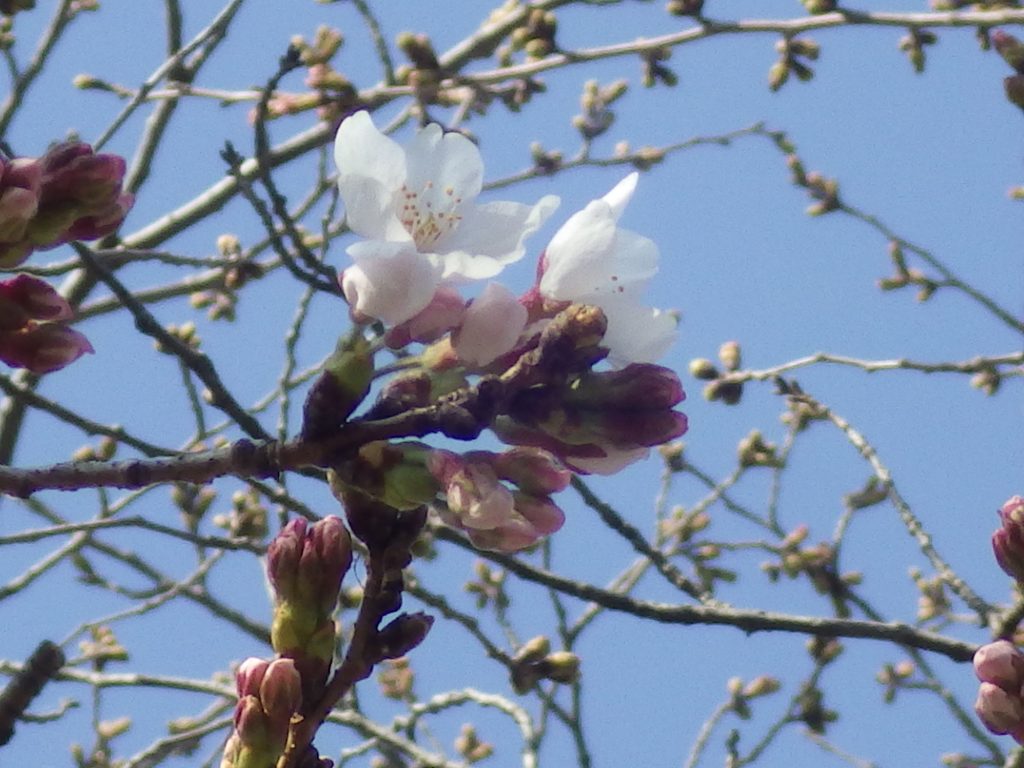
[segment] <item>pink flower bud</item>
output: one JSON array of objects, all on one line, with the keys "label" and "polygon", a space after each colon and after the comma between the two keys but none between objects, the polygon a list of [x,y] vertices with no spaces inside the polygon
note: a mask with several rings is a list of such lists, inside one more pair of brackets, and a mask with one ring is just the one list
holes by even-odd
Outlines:
[{"label": "pink flower bud", "polygon": [[11,243],[21,240],[25,235],[28,225],[38,208],[38,197],[34,192],[20,187],[9,187],[0,191],[0,241]]},{"label": "pink flower bud", "polygon": [[132,207],[135,199],[131,193],[121,193],[114,199],[104,206],[96,208],[93,212],[84,216],[79,216],[69,228],[64,237],[65,241],[76,240],[94,240],[105,236],[117,230]]},{"label": "pink flower bud", "polygon": [[259,700],[256,696],[248,695],[239,699],[234,712],[234,729],[243,745],[260,749],[265,747],[269,736],[267,719]]},{"label": "pink flower bud", "polygon": [[65,367],[86,353],[94,352],[93,348],[84,335],[72,329],[60,325],[45,324],[31,326],[24,330],[6,334],[0,334],[0,359],[13,367],[21,367],[40,374],[53,372]]},{"label": "pink flower bud", "polygon": [[1004,60],[1009,65],[1020,74],[1024,74],[1024,45],[1015,37],[1001,30],[991,31],[990,38],[993,46]]},{"label": "pink flower bud", "polygon": [[422,612],[407,614],[401,614],[390,622],[379,631],[377,638],[381,659],[394,659],[405,655],[422,643],[433,624],[434,618]]},{"label": "pink flower bud", "polygon": [[992,535],[992,544],[996,560],[1004,571],[1019,582],[1024,583],[1024,499],[1020,496],[1013,496],[998,511],[1002,526]]},{"label": "pink flower bud", "polygon": [[267,558],[267,569],[268,577],[279,601],[293,599],[297,589],[297,575],[308,523],[303,518],[295,518],[284,526],[268,547]]},{"label": "pink flower bud", "polygon": [[998,735],[1005,735],[1019,728],[1024,720],[1024,706],[1019,695],[1011,695],[993,683],[983,682],[980,686],[975,705],[975,710],[978,716],[989,730]]},{"label": "pink flower bud", "polygon": [[[327,516],[314,524],[309,532],[305,550],[299,564],[299,580],[314,586],[315,592],[313,596],[323,613],[328,614],[333,611],[337,603],[342,581],[352,562],[352,552],[351,537],[341,518],[334,516]],[[308,558],[306,552],[312,553]]]},{"label": "pink flower bud", "polygon": [[126,167],[125,161],[118,156],[107,154],[96,155],[89,144],[71,142],[53,146],[41,159],[43,167],[43,204],[59,201],[72,201],[93,210],[104,208],[118,198]]},{"label": "pink flower bud", "polygon": [[973,657],[974,669],[979,680],[997,685],[1012,694],[1020,694],[1024,680],[1024,655],[1008,640],[1000,640],[980,647]]},{"label": "pink flower bud", "polygon": [[550,453],[539,448],[527,447],[516,447],[495,456],[493,463],[494,468],[500,478],[516,485],[523,491],[536,495],[545,495],[558,492],[565,489],[571,480],[572,473]]},{"label": "pink flower bud", "polygon": [[565,521],[565,515],[561,508],[557,505],[547,496],[536,496],[528,493],[514,492],[515,509],[530,525],[539,536],[552,534],[561,529]]},{"label": "pink flower bud", "polygon": [[411,343],[432,343],[460,324],[466,312],[466,302],[455,289],[442,286],[435,292],[428,305],[413,317],[388,330],[385,336],[385,342],[391,349],[400,349]]},{"label": "pink flower bud", "polygon": [[461,527],[486,530],[497,527],[510,517],[514,504],[511,491],[501,483],[489,463],[478,458],[473,460],[465,461],[452,472],[450,467],[458,461],[449,461],[447,480],[440,480],[444,486],[449,510],[458,517]]},{"label": "pink flower bud", "polygon": [[292,715],[300,709],[302,702],[302,688],[300,676],[293,659],[278,658],[268,665],[259,688],[259,698],[265,713],[273,730],[280,730],[283,724],[286,733]]},{"label": "pink flower bud", "polygon": [[18,305],[30,319],[53,321],[69,320],[73,314],[69,304],[55,289],[44,280],[24,274],[19,274],[13,278],[0,281],[0,298],[6,299]]},{"label": "pink flower bud", "polygon": [[624,411],[641,410],[645,411],[669,409],[686,399],[679,377],[668,368],[652,364],[634,363],[620,370],[596,372],[591,372],[581,377],[577,385],[569,393],[567,400],[576,405],[589,408],[611,408]]},{"label": "pink flower bud", "polygon": [[528,311],[509,290],[500,284],[492,282],[488,284],[480,296],[471,302],[461,325],[453,335],[453,346],[461,361],[470,367],[484,367],[513,349],[526,325]]},{"label": "pink flower bud", "polygon": [[257,696],[263,679],[270,662],[256,657],[249,657],[236,669],[236,690],[239,697],[252,696]]}]

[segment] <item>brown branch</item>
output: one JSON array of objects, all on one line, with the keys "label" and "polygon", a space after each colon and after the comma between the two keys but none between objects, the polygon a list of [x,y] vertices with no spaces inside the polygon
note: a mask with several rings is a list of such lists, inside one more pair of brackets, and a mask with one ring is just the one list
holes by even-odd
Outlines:
[{"label": "brown branch", "polygon": [[603,606],[608,609],[667,624],[732,626],[750,634],[761,631],[792,632],[825,637],[842,637],[881,640],[937,653],[959,662],[969,662],[979,646],[924,630],[901,622],[880,622],[820,617],[799,616],[766,611],[659,603],[638,599],[608,591],[590,584],[569,579],[531,565],[511,556],[477,550],[459,534],[439,526],[433,529],[435,536],[491,560],[524,579]]}]

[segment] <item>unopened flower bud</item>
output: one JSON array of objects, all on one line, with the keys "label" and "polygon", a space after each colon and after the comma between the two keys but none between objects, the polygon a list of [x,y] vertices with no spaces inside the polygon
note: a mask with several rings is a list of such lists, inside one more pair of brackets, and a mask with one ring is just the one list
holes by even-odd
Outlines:
[{"label": "unopened flower bud", "polygon": [[689,366],[690,375],[701,380],[713,380],[718,378],[720,374],[712,361],[706,358],[695,358],[690,361]]},{"label": "unopened flower bud", "polygon": [[741,349],[739,343],[735,341],[727,341],[722,344],[719,349],[718,355],[721,362],[727,371],[735,371],[741,366]]},{"label": "unopened flower bud", "polygon": [[527,663],[535,663],[541,660],[550,653],[550,641],[546,636],[540,635],[532,638],[528,641],[520,648],[515,657],[516,662]]},{"label": "unopened flower bud", "polygon": [[271,724],[279,729],[283,725],[286,731],[292,715],[299,710],[302,703],[302,688],[300,675],[293,660],[286,658],[277,658],[267,666],[259,690],[259,698],[265,713]]},{"label": "unopened flower bud", "polygon": [[1008,65],[1018,73],[1024,75],[1024,45],[1015,37],[999,29],[991,31],[990,38],[992,45]]},{"label": "unopened flower bud", "polygon": [[762,675],[749,682],[742,692],[745,698],[755,698],[761,696],[768,695],[777,691],[781,688],[781,684],[778,679],[767,675]]},{"label": "unopened flower bud", "polygon": [[998,511],[1002,526],[992,535],[992,544],[996,560],[1004,571],[1019,582],[1024,583],[1024,498],[1018,495],[1009,499]]},{"label": "unopened flower bud", "polygon": [[1024,655],[1014,644],[1007,640],[1000,640],[980,647],[973,657],[973,663],[976,675],[980,681],[995,684],[1007,691],[1020,693],[1024,682]]},{"label": "unopened flower bud", "polygon": [[1004,88],[1007,99],[1013,104],[1024,110],[1024,75],[1020,74],[1015,74],[1004,79]]},{"label": "unopened flower bud", "polygon": [[258,696],[262,681],[270,664],[268,661],[255,657],[250,657],[239,666],[235,674],[237,695],[241,698],[247,696]]},{"label": "unopened flower bud", "polygon": [[0,281],[0,297],[15,304],[22,309],[27,317],[34,320],[55,321],[69,320],[72,316],[72,310],[66,299],[62,296],[46,281],[26,274],[19,274],[12,278]]},{"label": "unopened flower bud", "polygon": [[365,337],[357,330],[350,336],[340,341],[334,352],[325,363],[323,371],[309,392],[303,407],[302,438],[311,440],[322,438],[334,433],[362,401],[368,393],[374,370],[373,357]]},{"label": "unopened flower bud", "polygon": [[424,640],[433,623],[433,617],[421,612],[407,614],[402,614],[395,618],[379,631],[377,637],[381,659],[395,659],[403,656],[416,647]]},{"label": "unopened flower bud", "polygon": [[1008,693],[995,684],[984,682],[980,685],[975,705],[975,711],[986,727],[992,732],[998,735],[1004,735],[1019,730],[1024,720],[1024,705],[1019,694],[1015,695]]},{"label": "unopened flower bud", "polygon": [[495,456],[492,465],[499,477],[516,485],[524,492],[537,496],[544,496],[561,491],[567,487],[573,474],[552,455],[543,449],[527,447],[516,447]]},{"label": "unopened flower bud", "polygon": [[580,658],[569,651],[559,651],[548,655],[540,664],[541,672],[544,677],[555,682],[566,684],[578,681],[580,674]]},{"label": "unopened flower bud", "polygon": [[42,374],[56,371],[65,367],[85,354],[95,352],[87,338],[76,330],[61,325],[49,324],[31,326],[25,330],[6,334],[0,334],[0,359],[12,366],[24,368],[34,373]]}]

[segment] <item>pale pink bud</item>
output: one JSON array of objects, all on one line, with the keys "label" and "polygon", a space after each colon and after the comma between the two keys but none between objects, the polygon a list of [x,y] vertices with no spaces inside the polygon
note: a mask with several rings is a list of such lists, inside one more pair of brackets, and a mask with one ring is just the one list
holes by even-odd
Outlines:
[{"label": "pale pink bud", "polygon": [[236,690],[239,697],[258,695],[261,684],[270,662],[256,657],[249,657],[236,669]]},{"label": "pale pink bud", "polygon": [[980,647],[973,657],[973,663],[976,674],[980,681],[995,684],[1012,694],[1020,694],[1024,680],[1024,655],[1012,642],[1005,640],[1000,640]]},{"label": "pale pink bud", "polygon": [[978,716],[989,730],[998,735],[1005,735],[1020,727],[1024,718],[1024,706],[1019,695],[1011,695],[993,683],[983,682],[979,688],[978,696],[975,703],[975,710]]},{"label": "pale pink bud", "polygon": [[520,492],[514,493],[515,509],[532,527],[540,535],[546,535],[556,532],[564,525],[565,515],[561,508],[557,505],[547,496],[535,496],[531,494]]},{"label": "pale pink bud", "polygon": [[516,447],[497,455],[493,460],[493,466],[499,477],[516,485],[523,491],[536,495],[545,495],[558,492],[566,488],[571,480],[572,473],[550,453],[540,448],[526,447]]},{"label": "pale pink bud", "polygon": [[466,303],[457,290],[447,287],[439,287],[427,306],[413,317],[388,330],[385,336],[385,342],[391,349],[400,349],[411,343],[432,343],[460,324],[466,312]]},{"label": "pale pink bud", "polygon": [[514,506],[512,492],[501,483],[490,465],[479,461],[467,461],[463,469],[452,476],[446,489],[448,508],[456,515],[464,528],[481,529],[485,530],[499,526],[511,516]]},{"label": "pale pink bud", "polygon": [[513,349],[527,323],[527,310],[509,290],[496,282],[488,284],[480,296],[470,303],[461,326],[453,335],[453,346],[461,361],[472,367],[484,367]]},{"label": "pale pink bud", "polygon": [[259,688],[259,698],[267,717],[275,731],[284,725],[286,729],[292,715],[299,710],[302,703],[302,688],[300,675],[292,659],[278,658],[268,665]]}]

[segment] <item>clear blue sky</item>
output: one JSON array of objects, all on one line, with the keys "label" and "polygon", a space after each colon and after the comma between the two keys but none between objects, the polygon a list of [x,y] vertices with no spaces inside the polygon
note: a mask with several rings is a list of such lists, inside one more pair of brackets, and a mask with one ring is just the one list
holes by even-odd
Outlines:
[{"label": "clear blue sky", "polygon": [[[896,27],[825,30],[811,35],[823,46],[812,83],[790,82],[777,94],[765,88],[777,35],[723,36],[680,48],[669,62],[681,81],[675,89],[642,90],[635,56],[544,74],[548,90],[518,115],[471,119],[491,181],[527,167],[532,140],[573,155],[579,140],[570,124],[584,80],[629,80],[614,127],[592,147],[595,156],[609,156],[618,140],[658,145],[740,129],[759,121],[788,133],[808,168],[839,179],[843,200],[880,218],[900,235],[930,250],[958,275],[1019,315],[1022,306],[1021,207],[1005,191],[1024,182],[1020,139],[1024,116],[1001,95],[1007,67],[993,52],[980,52],[970,29],[940,30],[923,75],[916,75],[896,45],[904,31]],[[945,289],[923,305],[908,291],[881,293],[874,283],[891,272],[883,236],[841,214],[809,219],[804,192],[790,185],[782,155],[763,137],[749,136],[728,147],[705,146],[679,153],[644,175],[622,224],[658,242],[663,266],[650,294],[652,305],[681,310],[680,341],[663,362],[680,372],[688,390],[686,456],[719,480],[735,467],[735,445],[752,427],[780,442],[782,402],[769,383],[749,384],[739,407],[705,403],[685,370],[691,357],[713,357],[721,341],[740,340],[745,367],[767,368],[820,350],[870,360],[900,357],[931,363],[1020,350],[1021,338],[962,295]],[[988,540],[999,504],[1022,487],[1020,378],[1008,380],[995,398],[970,390],[965,376],[815,367],[795,374],[802,386],[850,421],[870,440],[944,556],[988,601],[1008,600],[1009,584],[992,561]],[[582,641],[586,732],[598,766],[681,766],[702,722],[724,697],[728,677],[778,674],[788,695],[811,667],[800,635],[744,635],[734,628],[666,627],[606,613]],[[134,88],[162,62],[162,4],[153,0],[104,0],[102,11],[79,19],[5,138],[20,154],[36,154],[70,130],[89,142],[101,133],[123,105],[112,95],[74,90],[69,79],[82,72]],[[178,370],[120,315],[83,324],[98,353],[46,381],[42,393],[68,401],[96,420],[127,425],[141,436],[172,445],[188,438],[192,425],[176,419],[184,405]],[[904,658],[898,647],[855,641],[823,680],[828,703],[843,713],[828,735],[841,747],[885,766],[934,764],[939,753],[973,749],[930,694],[901,694],[897,709],[886,708],[873,676],[882,663]],[[197,85],[239,90],[263,83],[294,33],[310,36],[319,23],[341,27],[347,42],[336,63],[361,88],[378,81],[371,44],[352,4],[251,0]],[[164,323],[194,319],[226,381],[243,403],[252,403],[277,384],[281,343],[300,291],[281,274],[243,294],[236,326],[213,326],[180,300],[157,305]],[[206,188],[224,172],[218,153],[227,137],[249,153],[248,104],[227,108],[200,101],[185,103],[124,232],[132,232]],[[114,626],[133,654],[132,671],[205,677],[234,659],[267,652],[189,605]],[[835,429],[818,423],[798,444],[779,499],[785,527],[808,523],[813,541],[830,538],[845,494],[861,487],[871,470]],[[889,618],[913,621],[916,597],[907,567],[928,568],[890,506],[858,512],[843,552],[843,569],[865,571],[864,593]],[[78,623],[131,605],[77,585],[67,563],[25,593],[0,603],[0,657],[20,660],[41,638],[63,639]],[[468,685],[508,693],[501,674],[460,631],[442,623],[413,656],[421,696]],[[568,524],[556,537],[555,569],[602,585],[632,561],[634,553],[567,492]],[[571,50],[668,32],[686,23],[666,16],[661,4],[624,3],[603,9],[583,5],[560,12],[560,42]],[[516,292],[528,288],[538,251],[566,216],[609,189],[627,169],[584,169],[502,190],[489,198],[531,202],[549,192],[562,196],[562,208],[531,242],[531,255],[504,275]],[[89,740],[87,688],[50,689],[33,709],[53,709],[61,695],[79,697],[84,706],[56,726],[23,725],[2,755],[4,765],[66,766],[68,742]],[[392,0],[374,3],[389,40],[401,30],[426,31],[441,51],[474,30],[490,3]],[[745,554],[728,561],[744,578],[722,596],[736,605],[826,616],[830,606],[800,582],[769,586],[757,567],[762,555]],[[134,716],[137,726],[116,744],[128,755],[156,738],[167,715],[199,711],[185,696],[129,690],[110,696],[103,717]],[[660,463],[655,460],[591,485],[642,530],[649,533]],[[190,257],[212,255],[217,234],[234,231],[247,244],[259,237],[255,218],[237,201],[166,246]],[[80,433],[33,414],[15,460],[20,466],[62,460],[84,441]],[[259,572],[249,559],[231,556],[210,587],[232,604],[268,621]],[[419,571],[424,583],[465,607],[471,557],[449,551]],[[344,308],[320,301],[298,355],[302,366],[321,358],[346,326]],[[793,728],[773,745],[762,765],[827,766],[845,764],[804,741]],[[520,587],[512,616],[523,637],[553,631],[550,603],[539,587]],[[804,10],[795,0],[745,4],[708,0],[707,14],[715,19],[800,17]],[[196,564],[188,547],[153,552],[155,536],[118,534],[106,538],[142,551],[180,578]],[[504,750],[486,765],[514,765],[516,732],[507,719],[480,714],[481,734]],[[758,511],[768,502],[770,474],[763,469],[747,476],[730,496]],[[4,548],[0,581],[11,579],[56,544]],[[935,668],[966,705],[974,701],[972,670],[939,659]],[[75,520],[95,515],[97,494],[39,496]],[[757,535],[720,504],[711,506],[714,537],[742,539]],[[148,492],[136,512],[170,524],[178,522],[165,488]],[[122,272],[133,288],[162,283],[177,271],[142,265]],[[20,60],[52,3],[17,18]],[[185,1],[186,39],[207,24],[218,4]],[[142,109],[106,148],[130,155],[147,112]],[[316,172],[309,158],[281,176],[288,193],[297,197]],[[0,535],[39,525],[15,504],[5,501]],[[572,744],[558,735],[543,756],[543,765],[573,764]],[[475,709],[438,720],[434,733],[447,745]],[[331,731],[317,741],[327,757],[358,742],[349,732]],[[690,479],[671,490],[670,504],[692,505],[705,491]],[[309,115],[274,122],[275,142],[311,125]],[[655,601],[681,598],[650,578],[637,593]],[[775,715],[781,694],[757,707],[752,735]],[[300,485],[308,501],[325,514],[334,510],[327,493]],[[728,720],[713,737],[706,764],[720,764]],[[167,764],[196,767],[215,745],[208,739],[196,754]],[[385,717],[398,710],[373,698],[366,684],[366,708]],[[344,265],[343,242],[330,251],[333,264]],[[981,642],[984,634],[957,629],[958,637]],[[225,482],[219,509],[236,485]],[[110,579],[135,578],[114,568]],[[299,90],[301,73],[284,84]]]}]

